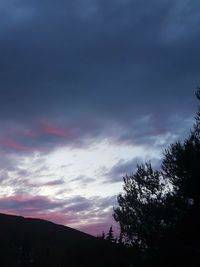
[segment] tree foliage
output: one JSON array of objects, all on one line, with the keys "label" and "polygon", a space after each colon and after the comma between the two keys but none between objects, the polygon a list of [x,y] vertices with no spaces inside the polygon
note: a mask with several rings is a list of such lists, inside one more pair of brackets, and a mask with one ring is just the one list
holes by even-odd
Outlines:
[{"label": "tree foliage", "polygon": [[109,230],[106,236],[106,240],[112,242],[114,242],[115,238],[114,240],[114,236],[112,226],[110,226]]},{"label": "tree foliage", "polygon": [[[177,199],[182,200],[186,207],[191,206],[200,206],[200,170],[199,166],[200,160],[200,111],[198,111],[196,116],[194,125],[189,136],[183,142],[179,141],[173,144],[165,151],[164,158],[162,164],[162,169],[164,178],[169,180],[173,188],[173,196]],[[196,94],[197,97],[200,101],[200,88]]]},{"label": "tree foliage", "polygon": [[154,171],[150,163],[146,163],[145,165],[140,165],[137,170],[135,174],[126,175],[124,178],[124,195],[120,194],[118,197],[118,202],[119,206],[114,211],[114,217],[116,221],[120,223],[121,231],[126,240],[138,245],[144,247],[151,245],[156,242],[155,238],[155,234],[160,231],[164,224],[163,220],[162,211],[164,195],[164,184],[161,178],[161,173],[158,171]]},{"label": "tree foliage", "polygon": [[[194,125],[188,137],[183,142],[179,141],[172,144],[165,151],[160,171],[153,170],[152,165],[148,163],[138,166],[136,172],[124,177],[123,194],[118,195],[118,207],[114,209],[114,218],[120,225],[121,232],[128,242],[143,248],[150,248],[158,246],[160,241],[166,233],[172,232],[178,229],[178,225],[182,225],[182,236],[188,227],[191,235],[193,230],[193,239],[195,239],[195,232],[199,226],[194,227],[187,218],[192,215],[195,222],[199,222],[197,216],[200,210],[200,170],[199,166],[200,160],[200,109],[196,115]],[[200,101],[200,88],[195,95]]]}]

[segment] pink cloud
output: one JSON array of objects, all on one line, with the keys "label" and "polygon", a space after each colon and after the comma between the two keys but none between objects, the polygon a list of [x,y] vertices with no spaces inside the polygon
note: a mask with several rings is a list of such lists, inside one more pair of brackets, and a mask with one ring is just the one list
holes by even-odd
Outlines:
[{"label": "pink cloud", "polygon": [[70,135],[69,130],[64,129],[59,127],[55,125],[54,125],[48,121],[47,120],[43,120],[41,124],[41,129],[42,133],[52,136],[60,137],[65,138],[69,137]]},{"label": "pink cloud", "polygon": [[34,138],[38,137],[38,134],[32,130],[28,129],[29,130],[26,130],[19,132],[19,136],[20,135],[30,138]]},{"label": "pink cloud", "polygon": [[26,217],[31,218],[39,218],[52,221],[53,222],[61,224],[68,224],[75,220],[73,216],[74,215],[70,216],[62,212],[62,209],[64,205],[64,202],[60,201],[54,201],[49,199],[49,198],[42,196],[24,196],[14,195],[16,196],[5,197],[1,197],[0,200],[0,212],[13,215],[17,215]]},{"label": "pink cloud", "polygon": [[22,144],[16,142],[13,138],[7,137],[3,138],[1,141],[1,145],[6,148],[18,151],[31,151],[32,149],[30,147],[22,145]]},{"label": "pink cloud", "polygon": [[1,211],[0,209],[0,212],[4,212],[2,213],[10,215],[22,216],[26,218],[37,218],[47,220],[58,224],[62,224],[67,226],[67,225],[71,223],[71,219],[66,215],[61,212],[48,212],[50,213],[44,212],[45,213],[37,212],[32,211],[31,215],[24,214],[23,212],[14,211],[6,210]]},{"label": "pink cloud", "polygon": [[24,217],[31,218],[38,218],[46,220],[59,224],[67,225],[71,223],[71,219],[67,215],[62,213],[63,212],[54,212],[44,213],[38,212],[40,213],[36,213],[34,214],[33,212],[30,216],[26,216]]},{"label": "pink cloud", "polygon": [[[99,220],[94,221],[83,225],[81,221],[82,221],[82,216],[78,213],[71,210],[66,211],[66,201],[54,201],[46,197],[42,196],[26,196],[14,195],[16,196],[4,197],[0,197],[0,212],[13,215],[23,216],[27,218],[38,218],[54,222],[54,223],[66,225],[94,236],[101,235],[103,231],[107,233],[112,224],[115,236],[119,236],[119,227],[114,221],[110,214],[106,214],[105,218],[103,220],[101,212],[99,215]],[[92,209],[86,218],[93,217],[93,211]]]}]

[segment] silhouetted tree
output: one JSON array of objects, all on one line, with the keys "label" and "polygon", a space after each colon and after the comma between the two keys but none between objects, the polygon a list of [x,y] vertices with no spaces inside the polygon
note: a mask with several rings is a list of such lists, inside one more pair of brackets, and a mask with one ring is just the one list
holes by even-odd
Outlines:
[{"label": "silhouetted tree", "polygon": [[[166,150],[163,161],[162,166],[163,173],[165,178],[168,179],[173,187],[173,194],[184,200],[188,204],[200,205],[200,170],[199,166],[200,160],[200,111],[198,111],[195,119],[195,123],[193,128],[189,137],[182,142],[177,142],[173,144]],[[200,100],[200,90],[198,90],[196,95]]]},{"label": "silhouetted tree", "polygon": [[124,194],[120,194],[118,197],[118,201],[119,207],[114,209],[114,218],[120,225],[121,232],[127,241],[144,248],[149,247],[156,246],[156,244],[162,231],[163,227],[165,227],[164,218],[163,216],[165,192],[164,193],[165,186],[162,180],[161,172],[157,171],[154,171],[150,163],[146,163],[139,166],[137,166],[137,170],[135,174],[126,175],[123,179],[124,179]]},{"label": "silhouetted tree", "polygon": [[112,226],[109,228],[108,234],[107,232],[106,240],[111,241],[109,242],[114,242],[115,239],[114,238]]},{"label": "silhouetted tree", "polygon": [[[189,136],[182,142],[177,142],[173,144],[165,151],[163,163],[162,164],[163,176],[170,181],[172,188],[171,194],[169,198],[169,202],[174,208],[174,212],[172,218],[175,219],[173,223],[174,232],[174,236],[172,239],[181,241],[182,251],[186,251],[192,258],[196,257],[191,254],[200,249],[199,241],[200,239],[200,221],[199,217],[200,211],[200,170],[199,166],[200,162],[200,110],[198,110],[195,118],[195,122]],[[200,101],[200,90],[195,94]]]},{"label": "silhouetted tree", "polygon": [[105,239],[105,234],[103,230],[102,234],[97,236],[97,238]]},{"label": "silhouetted tree", "polygon": [[[148,163],[138,166],[136,173],[124,176],[124,193],[118,196],[118,207],[114,209],[114,218],[120,225],[121,232],[128,242],[142,248],[159,248],[165,239],[167,248],[161,251],[170,251],[170,247],[174,248],[171,258],[177,257],[177,266],[186,266],[190,260],[191,257],[198,258],[196,251],[198,252],[200,248],[199,242],[200,238],[200,221],[199,217],[200,211],[200,170],[199,166],[200,162],[200,108],[195,118],[195,124],[189,135],[183,142],[179,141],[171,145],[165,152],[161,167],[161,171],[154,171],[150,163]],[[195,95],[200,101],[200,88]],[[184,255],[188,255],[187,261]],[[182,257],[182,263],[179,262]]]},{"label": "silhouetted tree", "polygon": [[120,232],[119,238],[117,240],[117,244],[121,246],[124,246],[123,237],[122,232]]}]

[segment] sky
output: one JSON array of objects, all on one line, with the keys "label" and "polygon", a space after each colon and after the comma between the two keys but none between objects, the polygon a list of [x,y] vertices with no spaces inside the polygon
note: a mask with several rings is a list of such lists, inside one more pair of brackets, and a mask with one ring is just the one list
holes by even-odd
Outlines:
[{"label": "sky", "polygon": [[197,104],[194,94],[200,83],[200,0],[194,0],[58,0],[0,0],[0,9],[0,162],[0,212],[28,217],[39,217],[95,235],[107,232],[110,226],[117,227],[112,217],[113,209],[117,204],[117,195],[123,191],[123,176],[135,171],[137,164],[149,161],[158,169],[164,150],[171,143],[186,136],[192,126]]}]

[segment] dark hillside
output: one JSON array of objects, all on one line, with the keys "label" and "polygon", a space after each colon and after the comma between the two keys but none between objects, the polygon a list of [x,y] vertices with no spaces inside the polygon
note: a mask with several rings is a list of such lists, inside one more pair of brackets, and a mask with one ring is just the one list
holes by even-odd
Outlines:
[{"label": "dark hillside", "polygon": [[93,266],[97,267],[128,266],[125,255],[125,252],[118,246],[68,227],[55,224],[45,220],[37,219],[23,218],[23,217],[0,214],[0,255],[1,259],[0,266],[4,267],[13,266],[47,266],[62,267],[67,266],[74,267],[83,266],[88,267]]}]

